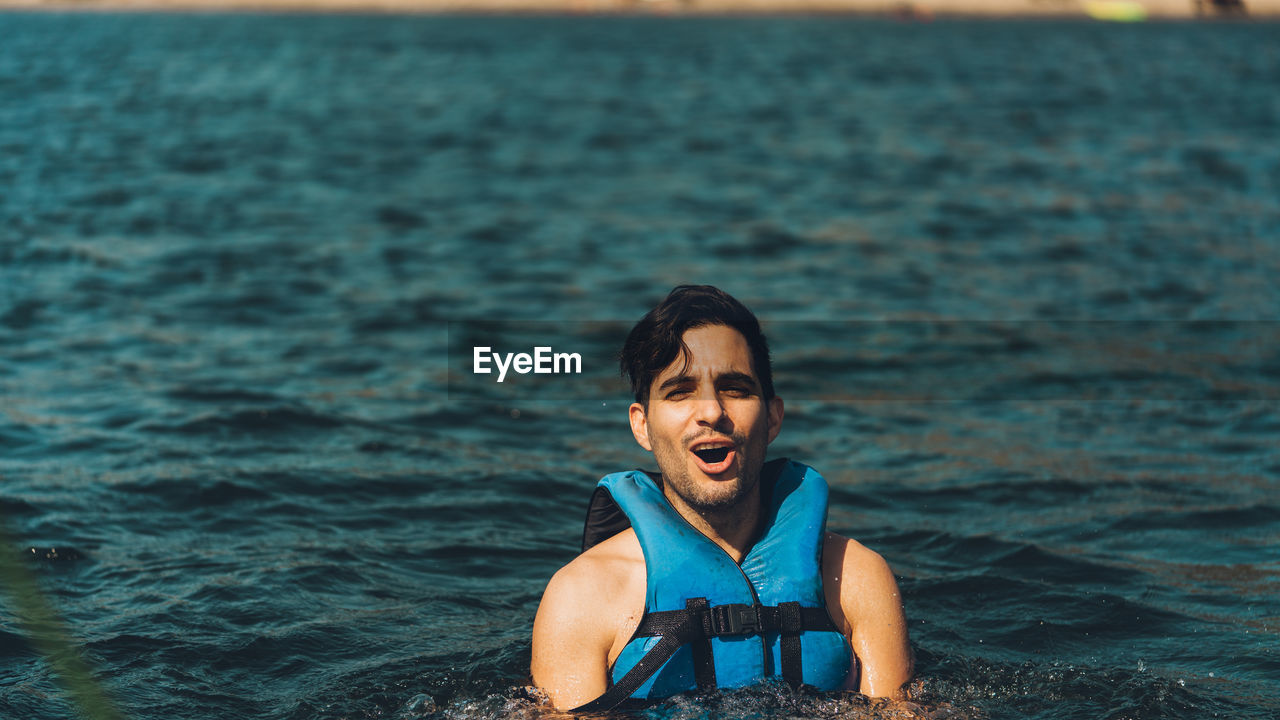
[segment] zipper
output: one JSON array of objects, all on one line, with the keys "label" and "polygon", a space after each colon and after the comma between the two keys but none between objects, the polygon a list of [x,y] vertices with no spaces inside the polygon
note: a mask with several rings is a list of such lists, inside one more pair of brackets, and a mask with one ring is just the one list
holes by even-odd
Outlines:
[{"label": "zipper", "polygon": [[[723,554],[738,571],[750,592],[752,599],[752,606],[758,608],[762,606],[756,589],[750,579],[742,569],[740,563],[734,561],[731,555],[694,526],[680,513],[671,504],[659,485],[659,494],[663,501],[673,513],[677,517],[691,530],[704,541],[710,544]],[[772,677],[774,674],[772,666],[772,655],[769,651],[765,636],[762,632],[758,637],[760,642],[762,665],[766,672],[766,677]],[[762,538],[757,538],[757,544]],[[744,558],[750,554],[749,550]],[[751,550],[754,550],[754,543]]]}]

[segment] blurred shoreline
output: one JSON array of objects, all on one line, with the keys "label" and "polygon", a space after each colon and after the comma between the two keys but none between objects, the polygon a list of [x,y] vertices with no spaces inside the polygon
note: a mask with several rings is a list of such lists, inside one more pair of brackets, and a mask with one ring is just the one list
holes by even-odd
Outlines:
[{"label": "blurred shoreline", "polygon": [[1280,19],[1280,0],[0,0],[0,10],[88,11],[313,12],[535,14],[674,15],[793,14],[834,14],[890,16],[905,20],[929,20],[935,17],[1074,17],[1116,21],[1138,21],[1146,19]]}]

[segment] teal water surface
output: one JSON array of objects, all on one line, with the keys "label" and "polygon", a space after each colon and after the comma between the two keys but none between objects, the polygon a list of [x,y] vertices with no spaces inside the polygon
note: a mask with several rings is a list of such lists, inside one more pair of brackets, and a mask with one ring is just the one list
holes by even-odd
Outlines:
[{"label": "teal water surface", "polygon": [[[1272,24],[897,23],[863,20],[0,14],[0,508],[14,547],[124,715],[130,718],[498,718],[546,715],[528,685],[529,628],[546,579],[575,555],[589,489],[602,474],[651,463],[626,432],[626,388],[605,367],[559,396],[451,388],[446,351],[452,332],[486,320],[632,323],[678,282],[713,282],[749,303],[771,334],[787,420],[772,453],[812,464],[833,484],[829,527],[881,551],[899,577],[918,661],[912,696],[938,718],[1273,718],[1280,714],[1280,510],[1278,309],[1280,300],[1280,44]],[[0,589],[0,718],[52,720],[75,712],[17,617],[11,583]],[[905,711],[856,698],[800,696],[770,685],[709,698],[678,698],[641,713],[649,718],[884,718]],[[616,336],[583,331],[583,351],[609,356]]]}]

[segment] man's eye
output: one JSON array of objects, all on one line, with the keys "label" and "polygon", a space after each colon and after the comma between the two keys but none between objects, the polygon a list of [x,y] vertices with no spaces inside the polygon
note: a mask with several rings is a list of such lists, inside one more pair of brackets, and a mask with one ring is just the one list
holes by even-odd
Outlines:
[{"label": "man's eye", "polygon": [[672,400],[676,400],[681,399],[689,395],[689,391],[685,389],[676,389],[666,393],[665,399]]},{"label": "man's eye", "polygon": [[736,397],[749,397],[752,393],[750,388],[743,386],[730,386],[724,391],[731,396]]}]

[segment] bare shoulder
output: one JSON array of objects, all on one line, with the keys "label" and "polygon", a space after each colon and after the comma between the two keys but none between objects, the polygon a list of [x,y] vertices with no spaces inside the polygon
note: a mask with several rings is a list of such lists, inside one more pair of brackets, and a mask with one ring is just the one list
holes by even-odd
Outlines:
[{"label": "bare shoulder", "polygon": [[912,665],[902,598],[893,572],[883,557],[855,540],[828,533],[824,539],[823,558],[823,586],[829,612],[852,646],[863,667],[858,690],[868,695],[900,697],[902,685],[910,679]]},{"label": "bare shoulder", "polygon": [[643,606],[644,565],[642,552],[633,530],[627,530],[587,550],[554,574],[546,587],[535,622],[534,643],[538,642],[540,629],[546,630],[548,621],[559,627],[572,626],[578,632],[598,626],[601,631],[609,628],[617,612],[615,606],[625,604],[629,594],[633,594],[638,577],[641,590],[641,610]]},{"label": "bare shoulder", "polygon": [[633,529],[628,529],[594,546],[557,571],[548,584],[543,603],[549,598],[556,600],[568,600],[583,593],[590,597],[592,606],[599,608],[601,603],[615,599],[638,580],[643,584],[644,568],[643,554]]},{"label": "bare shoulder", "polygon": [[586,551],[555,573],[546,587],[534,621],[532,645],[531,671],[534,683],[547,691],[558,708],[572,707],[598,696],[607,686],[607,668],[622,646],[634,631],[644,610],[645,580],[643,554],[633,531],[628,530]]},{"label": "bare shoulder", "polygon": [[838,590],[839,605],[847,608],[852,607],[870,611],[881,605],[901,606],[900,594],[891,568],[881,555],[855,540],[828,532],[824,539],[823,562],[824,588],[828,589],[828,601],[832,599],[830,589]]}]

